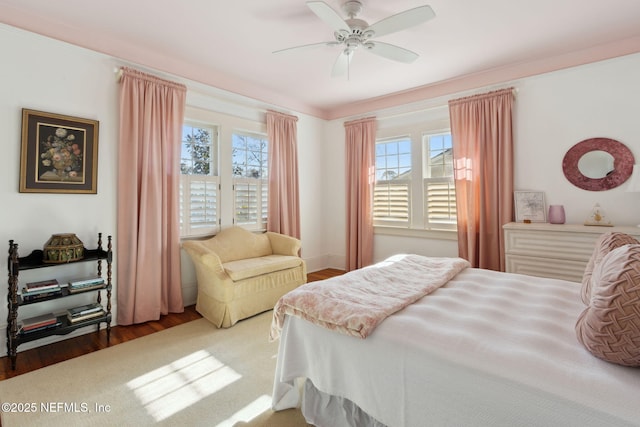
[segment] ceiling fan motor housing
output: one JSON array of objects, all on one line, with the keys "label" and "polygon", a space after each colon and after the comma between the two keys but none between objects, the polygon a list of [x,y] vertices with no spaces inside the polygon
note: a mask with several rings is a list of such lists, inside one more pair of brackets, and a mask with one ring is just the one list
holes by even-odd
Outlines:
[{"label": "ceiling fan motor housing", "polygon": [[353,18],[361,12],[362,8],[362,4],[360,1],[356,0],[349,0],[344,3],[342,7],[345,14],[351,18]]},{"label": "ceiling fan motor housing", "polygon": [[350,28],[351,32],[344,30],[335,31],[334,35],[337,42],[344,43],[348,48],[354,49],[361,45],[364,45],[374,35],[373,31],[367,30],[369,26],[367,22],[363,20],[351,18],[345,21]]}]

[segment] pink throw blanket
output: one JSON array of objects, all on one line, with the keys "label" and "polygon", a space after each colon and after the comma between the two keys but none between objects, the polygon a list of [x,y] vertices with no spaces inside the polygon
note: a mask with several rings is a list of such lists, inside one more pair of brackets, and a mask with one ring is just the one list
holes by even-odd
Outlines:
[{"label": "pink throw blanket", "polygon": [[446,283],[462,270],[470,266],[469,262],[460,258],[437,258],[414,255],[396,255],[372,266],[350,272],[344,275],[321,281],[307,283],[283,296],[275,306],[270,335],[271,340],[277,339],[284,324],[285,315],[297,316],[316,324],[349,335],[365,338],[387,317],[432,292]]}]

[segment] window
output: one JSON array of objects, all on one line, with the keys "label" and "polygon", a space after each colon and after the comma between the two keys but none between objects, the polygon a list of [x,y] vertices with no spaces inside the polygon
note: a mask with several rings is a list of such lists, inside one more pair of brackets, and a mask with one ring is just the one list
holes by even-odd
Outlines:
[{"label": "window", "polygon": [[410,135],[380,139],[376,142],[375,177],[373,212],[375,226],[408,228],[413,229],[456,229],[456,211],[453,172],[452,142],[450,132],[424,133],[415,128]]},{"label": "window", "polygon": [[216,143],[217,145],[217,129],[213,127],[207,127],[187,123],[183,127],[180,168],[181,172],[180,187],[180,219],[181,235],[185,237],[211,234],[216,232],[219,226],[219,181]]},{"label": "window", "polygon": [[425,228],[456,228],[456,211],[455,188],[453,173],[453,164],[452,141],[450,133],[441,133],[439,134],[423,134],[424,155],[424,180],[423,185],[424,199],[424,218]]},{"label": "window", "polygon": [[268,141],[265,136],[246,133],[234,133],[232,137],[232,156],[234,199],[234,223],[250,229],[266,229],[268,194]]},{"label": "window", "polygon": [[395,139],[383,140],[376,143],[376,153],[375,166],[376,178],[374,190],[374,225],[408,226],[410,222],[411,164],[411,139],[406,137]]}]

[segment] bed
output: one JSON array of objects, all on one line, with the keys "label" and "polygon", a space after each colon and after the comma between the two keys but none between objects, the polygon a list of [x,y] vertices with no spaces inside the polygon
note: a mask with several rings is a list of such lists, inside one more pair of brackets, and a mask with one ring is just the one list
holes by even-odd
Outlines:
[{"label": "bed", "polygon": [[363,338],[327,328],[301,316],[274,312],[273,329],[280,338],[272,405],[274,410],[300,407],[308,423],[318,426],[578,426],[640,426],[640,369],[609,362],[594,356],[576,337],[575,322],[585,309],[579,283],[471,268],[464,268],[440,286],[388,316]]}]

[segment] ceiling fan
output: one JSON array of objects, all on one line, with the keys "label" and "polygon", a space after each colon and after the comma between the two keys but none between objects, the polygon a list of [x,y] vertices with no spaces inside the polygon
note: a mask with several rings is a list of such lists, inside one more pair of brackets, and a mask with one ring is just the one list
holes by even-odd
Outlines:
[{"label": "ceiling fan", "polygon": [[317,16],[334,30],[334,36],[335,40],[299,46],[278,50],[272,53],[279,53],[322,46],[340,46],[342,49],[332,68],[332,77],[341,76],[348,72],[350,62],[356,49],[361,47],[365,50],[385,58],[405,63],[411,63],[418,58],[419,54],[398,46],[373,40],[374,37],[379,37],[409,28],[427,21],[435,17],[435,14],[430,6],[426,5],[407,10],[383,19],[371,25],[365,21],[355,17],[362,11],[362,3],[358,0],[348,0],[342,6],[343,11],[349,18],[344,20],[341,15],[323,1],[308,1],[306,4]]}]

